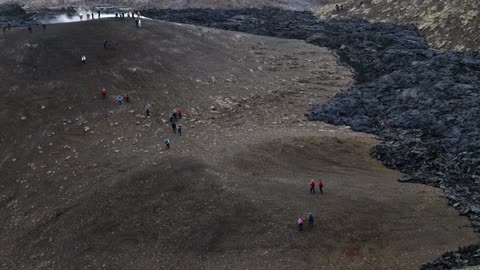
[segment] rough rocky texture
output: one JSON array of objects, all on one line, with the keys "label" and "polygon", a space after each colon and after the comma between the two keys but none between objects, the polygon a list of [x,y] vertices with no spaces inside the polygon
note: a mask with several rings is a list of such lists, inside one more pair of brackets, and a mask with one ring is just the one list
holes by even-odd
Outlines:
[{"label": "rough rocky texture", "polygon": [[[314,107],[305,114],[311,120],[320,120],[339,125],[350,125],[354,130],[377,134],[384,138],[384,142],[372,150],[372,156],[382,160],[388,167],[398,169],[406,174],[400,181],[421,183],[441,187],[449,201],[461,214],[469,217],[476,231],[480,231],[480,170],[479,111],[476,107],[480,101],[480,57],[476,54],[466,54],[450,52],[443,52],[428,48],[426,41],[416,28],[379,23],[369,23],[361,19],[342,19],[327,21],[318,20],[311,13],[276,10],[261,10],[245,9],[225,11],[202,10],[162,11],[144,11],[147,16],[170,21],[202,25],[257,34],[287,38],[304,39],[311,43],[335,49],[342,59],[356,70],[358,84],[348,92],[338,95],[329,102]],[[473,246],[443,255],[440,267],[438,262],[423,267],[426,269],[442,269],[456,266],[477,264],[478,246]]]},{"label": "rough rocky texture", "polygon": [[[426,34],[428,41],[433,47],[458,50],[479,50],[478,29],[480,22],[480,18],[478,8],[478,1],[474,0],[404,0],[400,1],[384,0],[344,0],[340,1],[331,1],[331,3],[320,5],[315,8],[315,13],[324,18],[330,18],[342,16],[358,16],[372,21],[396,23],[405,25],[414,24],[419,27],[420,30]],[[344,6],[343,10],[339,12],[336,11],[335,4],[340,4]]]}]

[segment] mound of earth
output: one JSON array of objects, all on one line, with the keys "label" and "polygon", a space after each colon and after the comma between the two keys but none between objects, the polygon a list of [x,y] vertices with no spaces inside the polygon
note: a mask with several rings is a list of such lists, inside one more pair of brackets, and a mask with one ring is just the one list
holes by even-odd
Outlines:
[{"label": "mound of earth", "polygon": [[[402,24],[406,25],[415,24],[426,36],[429,43],[433,47],[461,51],[477,51],[480,49],[478,35],[478,28],[480,24],[480,16],[478,8],[478,1],[472,0],[464,0],[460,1],[448,0],[423,1],[409,0],[398,1],[384,0],[345,0],[341,1],[332,1],[328,4],[322,4],[315,8],[315,13],[322,18],[332,18],[346,16],[354,16],[364,18],[374,22],[385,22]],[[336,4],[344,6],[344,10],[336,11]]]},{"label": "mound of earth", "polygon": [[[401,175],[369,157],[369,149],[378,142],[368,135],[353,132],[347,127],[336,127],[320,122],[304,121],[303,114],[308,107],[349,89],[354,82],[350,67],[342,66],[334,52],[302,41],[271,38],[207,28],[144,20],[139,30],[131,20],[106,19],[78,23],[49,25],[45,32],[35,26],[32,34],[24,29],[13,29],[0,38],[1,76],[0,124],[5,128],[0,135],[0,222],[1,266],[6,269],[120,269],[188,268],[271,269],[287,268],[360,269],[410,269],[432,260],[448,250],[473,243],[477,239],[466,219],[458,217],[436,190],[422,185],[404,185],[395,180]],[[184,108],[183,135],[174,134],[168,122],[169,112],[178,107]],[[315,213],[316,223],[300,234],[294,221],[309,212]],[[324,194],[308,194],[309,178],[322,178],[325,183]],[[131,101],[118,105],[114,99],[128,91]],[[166,151],[163,142],[168,137],[172,142],[171,149]],[[150,103],[152,115],[146,118],[143,110]],[[99,94],[102,87],[109,89],[105,99]],[[80,60],[82,54],[88,58],[84,65]]]},{"label": "mound of earth", "polygon": [[[339,94],[329,102],[315,106],[305,114],[311,120],[320,120],[339,125],[350,125],[354,130],[372,133],[382,136],[386,142],[374,148],[372,155],[381,160],[389,167],[399,169],[406,174],[401,180],[405,182],[420,182],[442,188],[451,205],[470,218],[474,227],[478,232],[480,215],[478,196],[480,189],[478,185],[479,166],[478,153],[480,148],[476,138],[479,132],[477,103],[480,95],[476,86],[480,83],[479,69],[480,57],[476,54],[447,52],[431,49],[416,28],[380,23],[371,24],[362,19],[348,18],[319,22],[311,13],[273,10],[238,10],[222,11],[200,10],[178,11],[150,11],[150,15],[167,20],[192,23],[277,37],[302,39],[314,44],[335,49],[343,61],[350,64],[356,71],[357,85],[347,92]],[[480,246],[474,245],[446,255],[440,261],[447,268],[476,264],[480,251]]]}]

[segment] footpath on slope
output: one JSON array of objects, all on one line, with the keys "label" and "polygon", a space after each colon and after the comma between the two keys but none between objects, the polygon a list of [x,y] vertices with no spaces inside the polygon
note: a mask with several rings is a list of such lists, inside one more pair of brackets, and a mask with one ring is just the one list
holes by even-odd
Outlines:
[{"label": "footpath on slope", "polygon": [[[314,107],[305,114],[309,120],[320,120],[339,125],[350,125],[353,130],[376,134],[383,138],[384,142],[373,149],[372,155],[383,161],[386,166],[397,169],[406,174],[400,181],[428,184],[441,188],[452,206],[469,218],[476,231],[480,231],[480,143],[478,139],[480,134],[480,110],[476,109],[480,101],[480,58],[478,53],[459,53],[441,51],[429,48],[425,39],[415,27],[369,22],[356,18],[341,18],[333,20],[320,20],[308,12],[297,12],[274,9],[208,10],[149,10],[142,12],[150,17],[162,20],[201,25],[268,36],[305,40],[310,43],[330,48],[336,51],[343,61],[355,69],[357,83],[350,91],[340,94],[327,102]],[[439,269],[480,264],[480,245],[473,245],[445,255],[431,264],[425,265],[424,269]]]}]

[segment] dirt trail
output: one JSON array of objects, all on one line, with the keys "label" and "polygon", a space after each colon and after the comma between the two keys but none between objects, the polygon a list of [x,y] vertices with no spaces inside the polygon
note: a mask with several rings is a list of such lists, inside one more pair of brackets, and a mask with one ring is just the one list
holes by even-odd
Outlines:
[{"label": "dirt trail", "polygon": [[[46,33],[35,27],[33,34],[17,29],[0,39],[1,77],[0,124],[5,127],[0,134],[0,188],[0,261],[5,269],[117,269],[188,268],[281,269],[304,268],[327,269],[412,269],[435,258],[445,251],[474,242],[477,238],[467,226],[467,222],[447,206],[437,190],[425,186],[398,184],[398,172],[386,169],[367,155],[375,138],[339,127],[303,120],[303,113],[309,105],[329,98],[353,84],[350,68],[339,65],[336,58],[329,50],[293,40],[284,40],[184,25],[144,21],[141,29],[136,29],[132,20],[109,20],[48,26]],[[174,135],[168,123],[168,115],[176,106],[185,109],[183,136]],[[299,215],[305,216],[310,210],[318,217],[315,226],[302,233],[297,232],[295,222]],[[308,194],[308,180],[313,177],[325,179],[325,194]],[[127,90],[132,100],[129,104],[117,105],[113,99]],[[152,117],[146,118],[142,110],[151,103]],[[164,150],[163,139],[172,139],[172,149]],[[107,99],[101,99],[101,87],[109,89]],[[79,62],[82,54],[88,56],[86,65]],[[108,40],[108,49],[103,48],[103,40]]]}]

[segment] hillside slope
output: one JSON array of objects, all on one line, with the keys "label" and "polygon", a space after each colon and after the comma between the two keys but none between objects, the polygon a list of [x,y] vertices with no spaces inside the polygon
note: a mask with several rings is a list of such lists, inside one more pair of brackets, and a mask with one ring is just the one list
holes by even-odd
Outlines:
[{"label": "hillside slope", "polygon": [[[290,269],[294,268],[353,269],[412,269],[453,248],[473,243],[476,239],[465,218],[459,218],[432,187],[398,184],[399,173],[387,169],[368,155],[376,141],[367,135],[353,132],[347,127],[335,127],[319,122],[302,121],[307,107],[348,89],[354,83],[351,69],[339,64],[336,55],[329,50],[300,41],[270,38],[206,28],[147,20],[139,30],[131,20],[106,19],[78,23],[49,25],[45,32],[36,26],[31,34],[24,29],[15,29],[0,38],[1,75],[0,125],[6,128],[0,134],[0,261],[4,269],[183,269],[197,266],[201,269]],[[183,135],[175,135],[168,122],[169,113],[178,106],[185,110]],[[316,224],[300,234],[294,222],[310,211],[316,213]],[[324,178],[324,195],[308,193],[308,179]],[[119,105],[114,99],[127,91],[132,101]],[[144,115],[145,104],[151,104],[151,118]],[[109,90],[104,100],[99,93],[103,86]],[[163,142],[168,137],[173,143],[167,151]],[[87,63],[80,63],[80,55],[86,55]]]},{"label": "hillside slope", "polygon": [[[321,17],[328,18],[343,16],[356,16],[377,22],[388,22],[408,25],[415,24],[426,36],[428,41],[433,47],[461,51],[465,50],[470,51],[476,51],[480,50],[479,34],[480,18],[480,14],[478,8],[478,1],[474,0],[426,0],[422,1],[414,0],[404,0],[400,1],[384,0],[367,0],[361,1],[355,0],[333,2],[315,8],[315,13]],[[343,5],[345,10],[338,12],[336,11],[335,4]],[[358,4],[363,2],[363,5]]]}]

